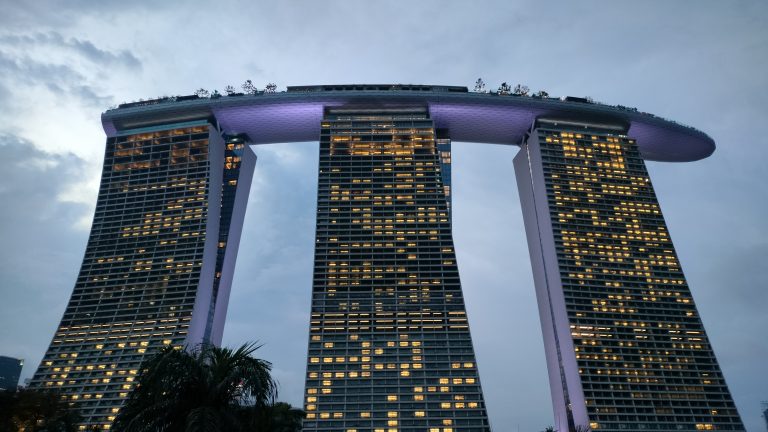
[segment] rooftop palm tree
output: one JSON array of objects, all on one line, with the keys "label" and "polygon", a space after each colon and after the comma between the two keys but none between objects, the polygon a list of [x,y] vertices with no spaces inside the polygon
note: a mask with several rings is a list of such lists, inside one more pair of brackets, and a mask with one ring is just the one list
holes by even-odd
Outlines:
[{"label": "rooftop palm tree", "polygon": [[[205,345],[189,351],[170,347],[165,348],[144,363],[137,379],[137,385],[118,414],[113,424],[113,430],[120,432],[185,432],[250,431],[259,432],[266,429],[257,429],[257,419],[272,409],[277,393],[275,381],[270,377],[271,363],[250,356],[260,346],[252,343],[243,345],[235,350]],[[298,428],[289,430],[300,430],[303,412],[296,410],[298,416]]]}]

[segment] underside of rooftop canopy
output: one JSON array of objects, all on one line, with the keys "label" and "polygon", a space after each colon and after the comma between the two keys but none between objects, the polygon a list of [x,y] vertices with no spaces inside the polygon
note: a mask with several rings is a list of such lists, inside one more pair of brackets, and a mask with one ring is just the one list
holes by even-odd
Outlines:
[{"label": "underside of rooftop canopy", "polygon": [[411,107],[426,107],[437,128],[446,130],[452,141],[511,145],[520,145],[537,120],[566,122],[574,126],[609,126],[636,140],[642,155],[645,160],[676,162],[692,161],[706,158],[714,152],[715,143],[708,135],[696,129],[631,108],[595,103],[587,99],[574,97],[558,98],[469,92],[466,87],[417,85],[356,85],[289,86],[287,91],[274,93],[238,94],[215,97],[186,96],[165,98],[124,104],[103,114],[102,123],[108,137],[147,127],[205,119],[219,125],[222,132],[229,134],[246,134],[252,144],[318,141],[324,111],[331,108],[389,109]]}]

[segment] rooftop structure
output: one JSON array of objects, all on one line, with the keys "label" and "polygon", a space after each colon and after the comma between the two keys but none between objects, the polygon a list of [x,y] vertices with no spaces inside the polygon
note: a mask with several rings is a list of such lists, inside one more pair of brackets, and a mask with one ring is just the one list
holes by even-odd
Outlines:
[{"label": "rooftop structure", "polygon": [[450,129],[452,141],[515,145],[521,145],[535,119],[544,117],[577,123],[581,121],[620,125],[624,133],[637,141],[641,156],[647,160],[678,162],[698,160],[710,156],[715,148],[714,140],[701,131],[630,108],[592,103],[582,98],[548,98],[468,92],[465,87],[398,85],[336,85],[290,87],[288,92],[202,98],[191,96],[169,98],[125,104],[102,115],[104,130],[110,136],[122,130],[144,125],[159,124],[196,119],[215,118],[223,130],[247,134],[252,144],[315,141],[319,136],[325,108],[368,107],[393,108],[415,106],[427,107],[437,129]]}]

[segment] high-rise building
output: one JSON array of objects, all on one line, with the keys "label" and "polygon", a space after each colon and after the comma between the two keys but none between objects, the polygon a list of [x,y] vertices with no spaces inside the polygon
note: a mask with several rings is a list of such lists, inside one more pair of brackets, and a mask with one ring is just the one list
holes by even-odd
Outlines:
[{"label": "high-rise building", "polygon": [[448,201],[450,142],[443,138],[439,148],[433,122],[424,108],[387,110],[330,110],[323,120],[320,138],[320,156],[315,261],[305,407],[307,414],[306,431],[440,430],[489,431],[489,427],[466,314],[453,244]]},{"label": "high-rise building", "polygon": [[0,356],[0,391],[9,390],[15,390],[18,386],[19,380],[23,366],[25,360],[4,356]]},{"label": "high-rise building", "polygon": [[215,126],[205,121],[128,129],[108,138],[100,190],[92,228],[79,276],[59,327],[31,383],[32,387],[59,390],[79,411],[89,425],[108,427],[130,391],[142,361],[162,346],[194,346],[203,342],[220,343],[234,264],[255,157],[239,136],[222,136]]},{"label": "high-rise building", "polygon": [[744,430],[706,335],[682,271],[651,182],[635,141],[627,137],[623,127],[603,124],[567,122],[540,118],[516,157],[515,166],[533,268],[558,431],[587,424],[595,430]]},{"label": "high-rise building", "polygon": [[451,140],[522,146],[515,162],[543,332],[557,429],[565,432],[587,427],[605,431],[695,430],[744,430],[685,280],[645,166],[645,159],[678,162],[702,159],[714,152],[714,141],[700,131],[625,107],[610,107],[579,98],[529,97],[468,92],[464,87],[406,85],[290,86],[287,92],[205,98],[179,97],[125,104],[101,116],[108,139],[101,185],[91,234],[72,298],[31,385],[60,390],[91,424],[107,429],[132,386],[142,360],[160,347],[220,343],[237,250],[255,158],[248,144],[320,140],[320,151],[315,258],[305,398],[306,430],[358,432],[426,431],[431,432],[488,431],[489,426],[459,278],[451,230]]}]

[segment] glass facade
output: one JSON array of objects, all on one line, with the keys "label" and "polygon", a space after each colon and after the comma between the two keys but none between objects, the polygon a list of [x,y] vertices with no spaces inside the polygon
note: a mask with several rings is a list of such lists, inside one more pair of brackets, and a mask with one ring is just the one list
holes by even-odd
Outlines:
[{"label": "glass facade", "polygon": [[17,388],[24,361],[20,359],[4,356],[0,356],[0,391],[7,390],[14,390]]},{"label": "glass facade", "polygon": [[307,417],[304,430],[360,432],[426,431],[430,432],[489,431],[489,427],[461,289],[452,238],[449,206],[450,140],[436,137],[434,126],[425,109],[402,110],[328,111],[321,127],[316,245],[305,402]]},{"label": "glass facade", "polygon": [[622,128],[540,121],[515,160],[536,284],[558,429],[569,430],[576,425],[589,426],[594,430],[627,431],[648,430],[744,430],[701,321],[675,251],[647,171],[634,140],[624,136]]},{"label": "glass facade", "polygon": [[[226,302],[229,286],[220,286],[226,258],[233,260],[237,249],[227,248],[241,164],[246,161],[247,180],[244,193],[247,197],[254,156],[237,137],[225,142],[214,127],[202,122],[129,131],[108,139],[100,189],[92,228],[79,276],[59,327],[31,383],[32,387],[57,389],[77,408],[85,420],[85,425],[108,429],[123,401],[131,390],[141,362],[159,348],[169,345],[179,347],[220,339],[224,318],[214,317],[218,302]],[[234,225],[241,224],[243,214],[237,214]]]}]

